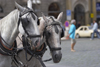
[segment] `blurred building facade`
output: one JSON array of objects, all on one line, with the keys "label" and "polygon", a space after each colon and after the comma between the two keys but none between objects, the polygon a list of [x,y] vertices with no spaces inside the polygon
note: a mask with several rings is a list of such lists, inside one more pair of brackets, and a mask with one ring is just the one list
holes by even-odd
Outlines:
[{"label": "blurred building facade", "polygon": [[14,5],[14,0],[0,0],[0,18],[2,18],[6,15],[13,10],[14,10],[15,6]]},{"label": "blurred building facade", "polygon": [[85,25],[90,24],[94,21],[92,20],[97,20],[97,15],[96,4],[97,0],[66,0],[66,8],[67,10],[71,10],[71,19],[76,19],[77,25],[79,21],[81,24],[81,25]]},{"label": "blurred building facade", "polygon": [[[67,20],[70,22],[72,18],[73,19],[76,19],[77,23],[80,22],[82,26],[83,25],[92,24],[90,23],[94,21],[92,20],[97,20],[99,23],[100,19],[100,5],[99,7],[100,3],[100,0],[34,0],[36,1],[40,1],[40,3],[33,3],[33,5],[32,5],[34,10],[38,17],[42,16],[41,15],[41,11],[42,12],[47,16],[54,15],[52,16],[57,17],[60,12],[64,12],[63,20],[62,20],[63,22],[61,23],[63,23]],[[0,0],[0,18],[4,17],[5,16],[13,10],[15,9],[15,4],[14,2],[15,0]],[[20,5],[25,6],[27,6],[27,0],[16,0]],[[67,19],[69,18],[66,17],[68,17],[67,14],[67,10],[70,10],[71,11],[71,19]]]},{"label": "blurred building facade", "polygon": [[[66,19],[66,14],[65,16],[66,12],[66,0],[40,0],[40,1],[40,3],[33,3],[33,6],[32,4],[34,12],[36,13],[38,17],[42,16],[41,13],[42,12],[47,16],[53,15],[53,16],[57,18],[57,17],[60,12],[64,12],[63,19],[62,18],[63,24]],[[11,11],[15,9],[14,0],[0,0],[0,18],[4,17],[6,15],[11,12]],[[27,0],[16,0],[19,4],[23,6],[27,6]],[[33,0],[35,1],[39,1],[39,0]]]}]

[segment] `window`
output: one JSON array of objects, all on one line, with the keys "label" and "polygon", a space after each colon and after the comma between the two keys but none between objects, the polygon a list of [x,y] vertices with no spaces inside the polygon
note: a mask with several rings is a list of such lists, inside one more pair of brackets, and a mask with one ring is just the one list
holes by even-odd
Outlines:
[{"label": "window", "polygon": [[58,3],[54,2],[55,3],[51,3],[48,9],[49,13],[47,14],[50,16],[54,16],[56,19],[57,17],[60,12],[60,8]]},{"label": "window", "polygon": [[[83,5],[79,4],[75,6],[74,11],[74,19],[76,19],[76,22],[81,22],[81,25],[85,25],[85,9]],[[76,28],[78,25],[77,24],[79,23],[76,23]]]},{"label": "window", "polygon": [[87,29],[88,28],[84,28],[85,32]]},{"label": "window", "polygon": [[79,30],[82,31],[84,29],[82,28]]}]

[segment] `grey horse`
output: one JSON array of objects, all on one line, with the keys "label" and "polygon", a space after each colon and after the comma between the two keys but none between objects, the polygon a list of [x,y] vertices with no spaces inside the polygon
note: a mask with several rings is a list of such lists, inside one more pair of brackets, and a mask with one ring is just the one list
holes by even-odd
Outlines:
[{"label": "grey horse", "polygon": [[[29,8],[25,8],[16,3],[15,4],[17,9],[14,10],[2,19],[0,21],[0,67],[11,67],[12,57],[13,56],[17,54],[15,52],[17,48],[14,42],[18,34],[19,33],[20,33],[26,37],[30,37],[28,38],[30,39],[32,44],[35,44],[39,42],[40,41],[40,37],[32,38],[30,38],[31,36],[36,35],[40,35],[39,30],[37,26],[37,17],[32,11],[32,10],[27,9]],[[34,18],[33,16],[34,14]]]}]

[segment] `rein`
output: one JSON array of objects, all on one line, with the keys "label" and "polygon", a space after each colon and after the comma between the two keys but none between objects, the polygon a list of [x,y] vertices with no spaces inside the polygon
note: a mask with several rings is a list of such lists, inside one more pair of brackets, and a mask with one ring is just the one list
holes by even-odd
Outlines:
[{"label": "rein", "polygon": [[46,49],[46,45],[45,44],[41,45],[40,49],[36,49],[32,50],[31,47],[31,46],[28,42],[26,37],[23,36],[22,39],[23,46],[25,51],[30,55],[41,55],[41,57],[44,53]]},{"label": "rein", "polygon": [[[34,51],[30,49],[31,47],[25,39],[27,39],[27,38],[23,36],[22,38],[22,42],[24,47],[25,52],[26,60],[29,61],[33,58],[31,57],[34,57],[39,60],[39,62],[43,65],[41,66],[46,67],[42,60],[42,57],[44,53],[47,49],[46,50],[46,45],[45,44],[41,45],[40,49],[39,50],[37,49]],[[22,61],[17,60],[17,58],[15,58],[19,56],[15,56],[14,55],[14,60],[13,61],[16,65],[18,67],[18,65],[25,66],[24,63],[20,62]],[[31,56],[28,60],[27,56],[27,52],[30,56],[31,54]],[[19,50],[17,54],[18,54],[24,49],[20,50]],[[45,62],[47,61],[49,60],[45,60]]]}]

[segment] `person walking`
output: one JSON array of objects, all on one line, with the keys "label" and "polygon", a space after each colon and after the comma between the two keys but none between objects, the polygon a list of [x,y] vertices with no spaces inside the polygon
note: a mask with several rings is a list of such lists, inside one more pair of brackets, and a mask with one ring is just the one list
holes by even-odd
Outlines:
[{"label": "person walking", "polygon": [[71,39],[71,51],[74,52],[75,52],[74,47],[76,43],[75,36],[75,31],[76,29],[75,24],[76,26],[76,22],[73,18],[73,20],[71,20],[71,25],[69,31],[69,36]]},{"label": "person walking", "polygon": [[98,30],[98,25],[96,21],[94,19],[93,24],[94,22],[93,27],[93,33],[90,40],[93,40],[94,38],[94,37],[95,32],[97,36],[100,40],[100,36]]}]

